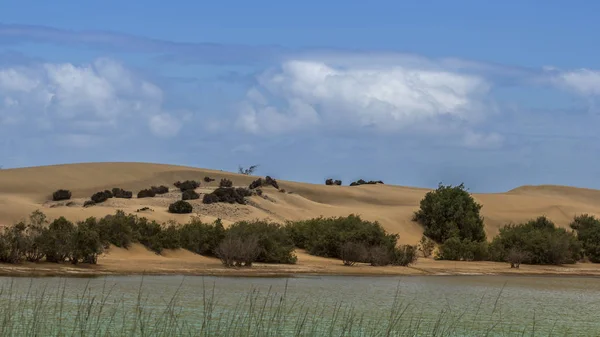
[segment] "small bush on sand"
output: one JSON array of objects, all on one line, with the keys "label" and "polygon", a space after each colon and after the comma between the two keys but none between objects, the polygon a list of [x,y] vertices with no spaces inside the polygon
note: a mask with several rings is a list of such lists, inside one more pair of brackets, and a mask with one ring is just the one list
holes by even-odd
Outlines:
[{"label": "small bush on sand", "polygon": [[148,198],[155,197],[156,195],[155,191],[151,189],[144,189],[140,191],[139,191],[137,195],[137,198]]},{"label": "small bush on sand", "polygon": [[340,180],[327,179],[325,182],[326,185],[331,186],[333,185],[340,186],[342,185],[342,181]]},{"label": "small bush on sand", "polygon": [[220,180],[219,187],[224,188],[232,187],[233,186],[233,182],[231,180],[224,178]]},{"label": "small bush on sand", "polygon": [[277,181],[269,176],[266,176],[265,179],[259,178],[251,183],[249,186],[249,189],[255,189],[261,187],[271,186],[277,189],[279,189],[279,185],[278,185]]},{"label": "small bush on sand", "polygon": [[183,182],[179,182],[174,183],[175,186],[180,189],[181,192],[188,190],[194,190],[200,186],[200,183],[196,181],[191,180],[187,180]]},{"label": "small bush on sand", "polygon": [[112,197],[112,193],[110,194],[106,193],[106,191],[100,191],[102,192],[97,192],[95,193],[91,196],[91,200],[96,204],[101,203],[107,200]]},{"label": "small bush on sand", "polygon": [[63,189],[59,189],[53,193],[52,200],[55,201],[69,200],[70,199],[72,195],[70,191],[68,190]]},{"label": "small bush on sand", "polygon": [[203,200],[203,204],[209,204],[221,202],[234,204],[235,203],[242,204],[246,204],[245,197],[253,195],[248,189],[242,188],[235,188],[231,187],[229,188],[219,188],[215,189],[212,193],[204,195]]},{"label": "small bush on sand", "polygon": [[169,192],[169,188],[167,186],[161,185],[159,186],[152,186],[151,189],[156,195],[160,195],[165,194]]},{"label": "small bush on sand", "polygon": [[351,183],[350,186],[358,186],[368,184],[384,184],[383,181],[366,181],[362,179],[360,179],[356,181]]},{"label": "small bush on sand", "polygon": [[192,200],[199,199],[200,197],[200,195],[193,190],[184,190],[182,194],[182,200]]},{"label": "small bush on sand", "polygon": [[95,205],[96,203],[92,200],[86,200],[83,205],[83,207],[90,207]]},{"label": "small bush on sand", "polygon": [[205,176],[203,180],[205,181],[203,182],[209,183],[214,181],[216,180],[207,176]]},{"label": "small bush on sand", "polygon": [[128,199],[132,198],[133,194],[131,191],[127,191],[120,188],[113,188],[112,191],[113,197],[118,198],[123,198]]},{"label": "small bush on sand", "polygon": [[185,201],[181,200],[179,200],[169,206],[168,211],[171,213],[179,214],[183,214],[192,213],[193,209],[192,205],[189,203]]},{"label": "small bush on sand", "polygon": [[431,256],[435,247],[435,242],[424,235],[423,235],[419,243],[418,248],[421,252],[422,252],[423,256],[427,258]]}]

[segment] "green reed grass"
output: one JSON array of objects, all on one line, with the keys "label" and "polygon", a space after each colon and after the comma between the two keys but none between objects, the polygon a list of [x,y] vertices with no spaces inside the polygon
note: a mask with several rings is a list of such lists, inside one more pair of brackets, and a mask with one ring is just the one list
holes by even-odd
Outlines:
[{"label": "green reed grass", "polygon": [[[0,288],[0,336],[275,336],[525,336],[570,335],[568,330],[554,324],[551,328],[537,326],[535,315],[527,326],[516,325],[504,320],[499,300],[503,290],[493,297],[482,296],[477,305],[472,309],[457,310],[448,303],[443,304],[435,314],[422,311],[417,306],[404,302],[399,286],[394,294],[390,294],[390,303],[382,303],[382,310],[366,312],[360,308],[343,303],[311,303],[299,299],[291,300],[287,293],[288,287],[287,283],[282,293],[275,293],[271,287],[265,293],[251,288],[244,294],[240,294],[238,302],[234,306],[221,305],[215,291],[215,285],[204,284],[200,294],[182,294],[180,285],[166,302],[151,298],[157,294],[144,290],[143,278],[134,299],[115,292],[115,284],[111,285],[105,282],[99,291],[92,291],[88,283],[80,293],[73,293],[67,281],[62,280],[58,287],[34,289],[31,282],[26,291],[16,289],[13,278],[9,284]],[[201,299],[199,307],[187,309],[179,303],[181,296],[195,296]]]}]

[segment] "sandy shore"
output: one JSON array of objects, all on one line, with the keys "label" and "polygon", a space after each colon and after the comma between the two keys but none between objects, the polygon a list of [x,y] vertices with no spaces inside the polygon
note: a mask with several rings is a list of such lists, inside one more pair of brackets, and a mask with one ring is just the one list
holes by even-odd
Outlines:
[{"label": "sandy shore", "polygon": [[507,263],[487,262],[439,261],[429,258],[420,258],[417,263],[408,267],[389,266],[385,267],[373,267],[366,264],[358,264],[354,266],[344,266],[340,260],[311,256],[302,251],[297,251],[298,263],[293,265],[255,263],[252,268],[224,268],[218,259],[197,255],[185,250],[167,250],[161,255],[157,255],[140,245],[135,245],[126,250],[114,247],[100,257],[98,265],[81,265],[42,263],[23,263],[18,265],[0,264],[0,276],[52,276],[89,277],[111,275],[182,275],[278,277],[300,275],[386,276],[399,275],[415,275],[419,276],[434,275],[550,275],[573,276],[600,276],[600,264],[582,263],[559,266],[522,265],[520,269],[511,269]]}]

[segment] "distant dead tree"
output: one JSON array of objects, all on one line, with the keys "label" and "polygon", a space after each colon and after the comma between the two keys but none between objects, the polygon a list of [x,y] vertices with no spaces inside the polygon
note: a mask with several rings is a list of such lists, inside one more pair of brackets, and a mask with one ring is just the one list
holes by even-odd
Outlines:
[{"label": "distant dead tree", "polygon": [[247,175],[252,175],[258,166],[259,165],[253,165],[247,168],[243,168],[242,166],[239,166],[239,170],[238,170],[240,174]]}]

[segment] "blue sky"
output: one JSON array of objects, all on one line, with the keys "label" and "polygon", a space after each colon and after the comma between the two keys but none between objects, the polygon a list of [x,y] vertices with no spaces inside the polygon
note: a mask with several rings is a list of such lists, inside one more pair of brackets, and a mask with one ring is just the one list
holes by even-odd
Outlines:
[{"label": "blue sky", "polygon": [[600,139],[598,135],[600,84],[599,20],[600,3],[589,1],[436,1],[426,1],[332,1],[328,2],[236,1],[146,1],[142,2],[0,1],[0,164],[5,168],[89,161],[141,161],[179,164],[235,171],[239,165],[260,164],[257,173],[292,180],[320,183],[329,177],[343,180],[380,179],[393,184],[434,187],[440,182],[456,184],[463,182],[474,192],[504,191],[525,184],[556,184],[600,188]]}]

